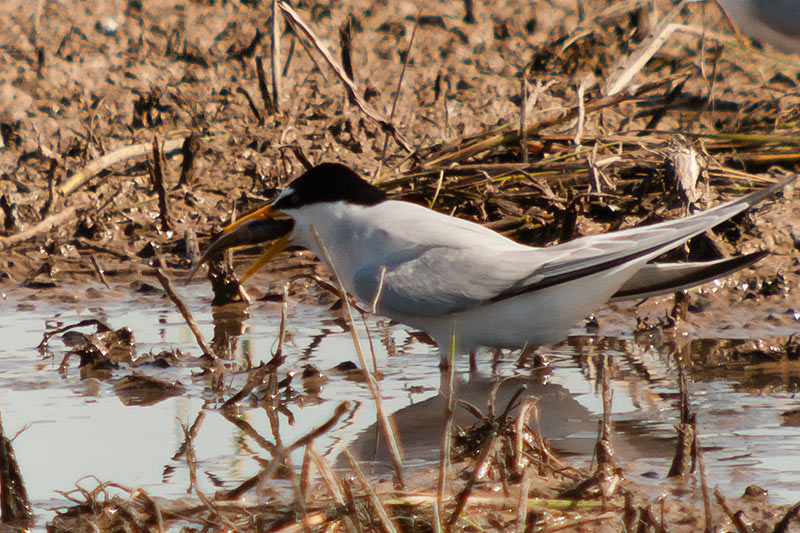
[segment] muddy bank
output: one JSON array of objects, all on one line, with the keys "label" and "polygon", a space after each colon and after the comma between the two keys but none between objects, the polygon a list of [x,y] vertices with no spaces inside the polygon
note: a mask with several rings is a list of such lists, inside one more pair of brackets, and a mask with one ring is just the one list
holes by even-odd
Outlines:
[{"label": "muddy bank", "polygon": [[[4,235],[0,242],[0,289],[18,313],[61,303],[91,308],[94,302],[137,302],[129,293],[164,296],[153,270],[160,267],[173,281],[184,278],[213,234],[231,218],[266,202],[310,162],[339,161],[354,167],[393,195],[482,223],[525,243],[545,246],[579,236],[677,217],[796,172],[800,156],[797,132],[800,76],[796,57],[740,40],[714,5],[692,5],[674,13],[670,2],[640,3],[569,2],[444,4],[423,8],[378,3],[300,4],[279,16],[280,57],[277,69],[271,66],[272,7],[258,2],[106,2],[26,3],[13,0],[0,7],[4,33],[0,40],[0,199]],[[677,302],[671,297],[609,306],[582,327],[591,342],[629,355],[634,346],[680,356],[691,379],[704,383],[743,366],[750,372],[740,385],[759,394],[794,393],[798,389],[796,333],[800,319],[797,194],[788,189],[762,207],[696,239],[671,258],[707,259],[766,248],[773,253],[752,268],[692,292]],[[706,522],[698,491],[659,503],[642,487],[615,489],[604,502],[586,494],[572,495],[569,506],[588,499],[593,514],[565,514],[560,492],[571,477],[551,466],[527,477],[533,497],[562,503],[529,502],[519,495],[527,480],[497,469],[475,485],[476,495],[503,494],[494,523],[471,507],[498,503],[477,497],[458,527],[514,528],[632,528],[637,519],[647,527],[694,530]],[[154,527],[177,516],[255,528],[273,520],[296,524],[301,497],[284,495],[285,512],[211,502],[183,507],[122,490],[117,496],[93,488],[75,495],[79,500],[115,502],[71,511],[121,509],[135,527]],[[186,359],[153,353],[154,362],[201,374],[198,397],[236,404],[254,368],[219,365],[194,346]],[[309,272],[327,279],[327,273],[305,253],[278,258],[247,287],[256,311],[280,318],[284,280]],[[433,525],[430,496],[436,475],[430,472],[408,483],[421,499],[412,501],[377,481],[373,489],[398,520],[419,516],[422,530]],[[321,525],[346,520],[387,527],[365,489],[355,485],[350,507],[334,499],[306,509]],[[95,331],[95,348],[83,354],[83,383],[106,384],[108,351],[128,373],[124,336],[111,343],[108,331]],[[727,502],[756,522],[755,530],[771,530],[788,511],[756,499]],[[287,300],[334,308],[338,299],[308,277],[293,282]],[[183,395],[168,370],[160,383],[137,381],[117,384],[132,403],[143,401],[142,388]],[[476,467],[474,458],[454,470],[455,497]],[[356,83],[350,92],[319,50],[333,50],[331,57]],[[713,507],[712,523],[728,528],[723,507]],[[211,352],[241,335],[234,327]],[[680,170],[687,156],[697,175]],[[497,464],[517,460],[497,451]],[[301,20],[317,35],[311,39],[301,28]],[[74,370],[81,356],[64,364]],[[680,24],[665,32],[668,19]],[[242,262],[257,251],[236,256]]]}]

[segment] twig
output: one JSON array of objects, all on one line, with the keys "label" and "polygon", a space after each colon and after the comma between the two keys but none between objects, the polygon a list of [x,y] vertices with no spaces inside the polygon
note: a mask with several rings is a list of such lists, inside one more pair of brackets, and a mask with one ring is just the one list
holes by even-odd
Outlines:
[{"label": "twig", "polygon": [[314,166],[306,155],[303,151],[301,146],[299,144],[295,144],[292,148],[293,148],[293,153],[298,160],[303,166],[305,170],[310,170]]},{"label": "twig", "polygon": [[[196,474],[197,466],[193,443],[193,437],[190,431],[185,425],[181,424],[181,428],[184,434],[186,447],[185,458],[190,478],[190,489],[194,489],[194,492],[212,514],[232,529],[236,529],[236,526],[222,513],[220,513],[218,508],[215,503],[208,498],[200,489],[197,483],[197,478]],[[203,415],[202,411],[198,416]]]},{"label": "twig", "polygon": [[800,512],[800,503],[798,503],[793,506],[775,526],[772,533],[785,533],[789,531],[788,528],[792,519],[797,517]]},{"label": "twig", "polygon": [[429,207],[432,209],[439,195],[443,181],[444,175],[444,170],[440,170],[438,173],[438,178],[435,191],[434,190],[434,195],[430,202]]},{"label": "twig", "polygon": [[[189,430],[188,436],[193,440],[197,435],[201,426],[204,421],[206,414],[206,410],[201,410],[198,414]],[[185,455],[188,442],[185,438],[178,450],[171,458],[174,461]]]},{"label": "twig", "polygon": [[99,264],[98,260],[94,254],[90,255],[90,260],[97,275],[102,284],[107,288],[110,289],[110,287],[104,275],[103,268]]},{"label": "twig", "polygon": [[263,65],[263,61],[261,57],[256,57],[255,61],[258,80],[258,85],[265,111],[269,114],[274,114],[276,110],[272,98],[270,97],[269,90],[267,86],[265,73]]},{"label": "twig", "polygon": [[158,197],[159,215],[161,223],[161,231],[165,233],[171,231],[171,227],[168,210],[166,189],[163,168],[163,160],[159,148],[158,138],[153,138],[152,147],[153,162],[150,171],[150,175],[153,182],[153,185]]},{"label": "twig", "polygon": [[[123,147],[90,162],[82,169],[76,172],[57,188],[58,193],[65,196],[70,194],[87,182],[99,173],[111,166],[131,159],[147,157],[151,152],[152,144],[147,142]],[[184,137],[172,138],[164,140],[161,146],[161,153],[165,155],[181,148],[184,141]]]},{"label": "twig", "polygon": [[364,532],[357,514],[357,502],[353,492],[350,478],[344,477],[341,481],[341,485],[345,494],[346,500],[346,508],[353,518],[355,523],[355,529],[353,533],[364,533]]},{"label": "twig", "polygon": [[251,96],[247,90],[240,86],[235,90],[245,96],[249,107],[251,111],[257,120],[259,125],[263,125],[264,121],[262,116]]},{"label": "twig", "polygon": [[290,45],[286,60],[282,72],[282,76],[285,77],[287,76],[294,53],[296,45],[298,39],[296,35],[292,32],[292,38],[290,42]]},{"label": "twig", "polygon": [[155,274],[161,283],[167,294],[176,306],[190,329],[194,335],[197,343],[205,355],[209,356],[216,359],[214,352],[207,345],[192,314],[186,305],[174,289],[171,282],[160,268],[155,270]]},{"label": "twig", "polygon": [[[2,209],[4,216],[4,222],[3,226],[5,231],[9,233],[14,231],[17,227],[16,215],[15,210],[15,206],[9,203],[7,195],[4,194],[0,196],[0,209]],[[2,248],[2,244],[0,244],[0,250]],[[0,240],[0,243],[4,242]]]},{"label": "twig", "polygon": [[[273,431],[277,444],[270,448],[266,446],[274,455],[273,460],[263,469],[237,486],[220,494],[216,499],[231,500],[237,499],[249,490],[260,485],[265,480],[271,478],[291,452],[303,446],[310,445],[314,439],[330,429],[341,417],[347,410],[347,402],[341,402],[337,407],[333,415],[324,423],[298,439],[288,447],[281,446],[275,425],[273,425]],[[267,409],[268,414],[273,410]]]},{"label": "twig", "polygon": [[278,5],[285,15],[292,26],[300,29],[323,57],[334,72],[344,85],[348,93],[352,96],[357,107],[369,118],[375,121],[383,128],[391,133],[398,144],[409,153],[414,151],[408,142],[397,130],[394,125],[387,121],[375,110],[360,97],[353,82],[346,74],[341,66],[321,43],[315,33],[289,5],[282,1],[278,1]]},{"label": "twig", "polygon": [[379,281],[377,289],[370,308],[372,314],[376,314],[383,292],[385,280],[386,270],[386,265],[381,265],[379,272]]},{"label": "twig", "polygon": [[281,107],[280,103],[281,95],[281,80],[280,57],[280,20],[278,16],[278,0],[273,0],[272,27],[272,76],[273,104],[275,112],[280,112]]},{"label": "twig", "polygon": [[448,521],[448,525],[451,527],[457,523],[466,506],[473,488],[475,484],[486,470],[488,464],[497,445],[497,432],[493,432],[488,444],[486,444],[474,468],[470,478],[465,486],[456,498],[456,506]]},{"label": "twig", "polygon": [[602,354],[602,395],[603,413],[600,436],[596,444],[595,449],[598,465],[598,469],[605,469],[612,470],[614,467],[614,453],[611,441],[611,429],[612,395],[610,384],[610,376],[609,361],[606,354]]},{"label": "twig", "polygon": [[618,65],[608,78],[603,88],[602,93],[606,96],[612,96],[617,94],[624,90],[630,83],[634,76],[638,73],[663,45],[673,32],[682,25],[672,22],[668,22],[661,25],[648,40],[640,45],[631,55],[626,58],[622,64]]},{"label": "twig", "polygon": [[278,339],[278,343],[274,357],[279,358],[283,358],[283,349],[286,333],[286,325],[288,313],[288,293],[290,282],[286,282],[283,286],[282,291],[281,318]]},{"label": "twig", "polygon": [[701,485],[705,518],[705,532],[710,533],[714,530],[710,497],[704,462],[702,456],[700,439],[697,437],[695,428],[695,436],[696,454],[697,462]]},{"label": "twig", "polygon": [[48,186],[48,197],[41,211],[40,215],[44,217],[48,216],[52,212],[55,202],[55,188],[54,184],[55,180],[55,173],[58,167],[58,161],[54,158],[50,158],[50,167],[47,174]]},{"label": "twig", "polygon": [[434,508],[434,528],[437,533],[442,532],[442,519],[444,511],[445,486],[451,458],[452,434],[456,401],[455,382],[455,330],[452,331],[450,341],[450,349],[447,373],[447,386],[445,408],[445,422],[440,449],[440,457],[437,486],[437,496]]},{"label": "twig", "polygon": [[48,231],[55,226],[60,226],[70,219],[74,217],[79,207],[74,205],[43,220],[31,228],[24,231],[5,238],[0,239],[0,251],[4,250],[23,242]]},{"label": "twig", "polygon": [[338,405],[329,419],[319,426],[313,429],[307,434],[297,439],[296,441],[286,448],[289,453],[301,447],[306,445],[310,442],[323,434],[333,427],[348,410],[348,401],[343,401]]},{"label": "twig", "polygon": [[199,149],[199,137],[196,131],[192,131],[189,136],[185,139],[181,147],[182,160],[180,176],[178,182],[178,186],[187,185],[192,185],[195,177],[195,157]]},{"label": "twig", "polygon": [[680,424],[677,428],[678,438],[675,455],[669,471],[666,477],[683,476],[695,470],[696,452],[697,446],[694,428],[695,414],[691,410],[685,373],[681,356],[677,351],[675,357],[678,373],[680,400]]},{"label": "twig", "polygon": [[520,86],[521,103],[520,104],[520,122],[519,131],[520,143],[521,159],[522,163],[528,163],[528,158],[527,139],[525,126],[527,109],[528,84],[526,71],[523,69],[521,77]]},{"label": "twig", "polygon": [[404,486],[401,453],[392,426],[384,409],[378,384],[373,374],[369,372],[363,352],[356,331],[346,291],[336,271],[326,247],[313,224],[310,229],[320,249],[321,254],[327,267],[336,281],[342,297],[344,314],[349,328],[359,362],[371,394],[375,402],[378,419],[387,441],[395,473],[395,481],[401,488]]},{"label": "twig", "polygon": [[263,383],[267,373],[271,372],[276,365],[266,364],[261,364],[261,365],[250,370],[245,384],[240,391],[235,394],[222,404],[222,408],[223,410],[232,408],[243,399],[256,387]]},{"label": "twig", "polygon": [[[355,82],[355,78],[352,63],[352,27],[351,23],[352,19],[348,17],[348,18],[339,29],[340,44],[341,46],[340,55],[343,68],[348,77]],[[355,104],[352,96],[348,94],[348,100],[351,104]]]},{"label": "twig", "polygon": [[378,370],[377,365],[377,358],[369,327],[367,320],[367,314],[361,309],[354,305],[361,314],[362,320],[365,330],[367,338],[371,356],[373,372],[377,375]]},{"label": "twig", "polygon": [[713,493],[717,501],[736,528],[739,533],[749,533],[750,529],[743,521],[739,513],[734,513],[728,504],[726,499],[719,487],[718,486],[714,488]]},{"label": "twig", "polygon": [[584,132],[585,116],[585,96],[586,84],[585,80],[581,80],[577,89],[577,114],[578,116],[575,128],[575,135],[573,141],[577,152],[580,148]]}]

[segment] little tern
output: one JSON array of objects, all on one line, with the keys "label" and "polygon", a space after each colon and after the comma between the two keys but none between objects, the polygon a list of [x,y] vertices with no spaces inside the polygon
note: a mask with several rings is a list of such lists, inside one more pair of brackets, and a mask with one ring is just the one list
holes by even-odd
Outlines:
[{"label": "little tern", "polygon": [[472,355],[481,346],[512,349],[531,348],[562,341],[574,325],[610,300],[635,299],[668,293],[700,284],[753,264],[765,255],[765,251],[700,263],[650,263],[654,258],[751,207],[792,181],[794,177],[684,218],[603,234],[584,237],[550,247],[538,248],[520,244],[476,223],[443,214],[416,204],[394,200],[343,165],[330,163],[315,166],[290,183],[272,202],[228,226],[205,253],[199,264],[225,249],[275,239],[277,230],[268,221],[289,217],[291,222],[280,225],[281,236],[248,270],[243,280],[288,246],[298,246],[312,251],[320,260],[327,256],[346,290],[368,306],[377,301],[377,313],[426,332],[438,343],[441,367],[447,366],[451,349]]}]

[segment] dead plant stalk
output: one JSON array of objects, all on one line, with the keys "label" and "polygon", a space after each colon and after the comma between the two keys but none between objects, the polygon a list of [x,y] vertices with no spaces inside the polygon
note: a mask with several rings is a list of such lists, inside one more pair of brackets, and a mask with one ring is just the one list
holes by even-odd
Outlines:
[{"label": "dead plant stalk", "polygon": [[404,488],[401,453],[391,424],[385,412],[382,402],[379,386],[374,376],[368,369],[355,327],[355,323],[353,319],[347,293],[336,271],[327,249],[313,224],[310,229],[319,247],[325,263],[337,284],[343,303],[343,308],[359,362],[371,394],[375,402],[378,418],[389,448],[395,473],[395,480],[400,488]]}]

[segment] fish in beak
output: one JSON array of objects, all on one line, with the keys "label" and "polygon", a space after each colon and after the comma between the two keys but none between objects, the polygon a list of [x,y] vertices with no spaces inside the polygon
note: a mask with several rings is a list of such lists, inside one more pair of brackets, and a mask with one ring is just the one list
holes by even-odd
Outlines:
[{"label": "fish in beak", "polygon": [[189,282],[199,267],[207,261],[228,249],[256,245],[272,240],[276,240],[250,267],[239,281],[243,282],[289,245],[290,238],[294,225],[294,221],[282,212],[274,211],[268,205],[252,213],[225,227],[219,237],[210,244],[199,261],[193,268],[189,276]]}]

